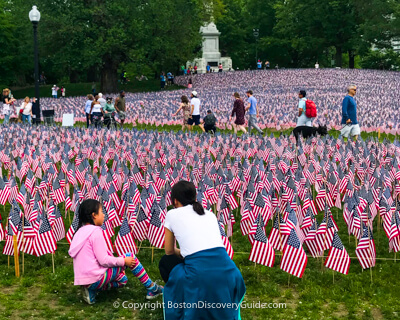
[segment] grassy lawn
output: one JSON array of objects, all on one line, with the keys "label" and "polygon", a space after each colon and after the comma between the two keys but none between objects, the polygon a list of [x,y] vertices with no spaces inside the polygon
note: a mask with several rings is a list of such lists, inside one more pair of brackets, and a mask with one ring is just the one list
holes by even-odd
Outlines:
[{"label": "grassy lawn", "polygon": [[[160,91],[160,80],[150,79],[147,81],[137,81],[136,79],[131,81],[127,84],[118,84],[118,90],[124,90],[128,92],[141,92]],[[57,85],[61,88],[63,85],[66,89],[66,97],[84,96],[92,92],[92,83],[76,83],[66,84],[58,83]],[[13,90],[12,88],[12,92],[15,98],[21,99],[27,96],[31,97],[35,97],[35,90],[34,86],[24,88],[20,88]],[[53,84],[47,85],[40,85],[40,97],[51,97],[51,90]],[[184,87],[176,85],[171,86],[167,86],[165,90],[176,90]],[[96,83],[96,91],[100,93],[100,83]],[[62,92],[58,91],[59,98]]]},{"label": "grassy lawn", "polygon": [[[248,260],[251,246],[247,238],[241,235],[239,223],[235,223],[231,241],[235,252],[234,261],[243,274],[247,288],[245,301],[249,307],[242,310],[242,319],[337,319],[341,318],[354,319],[395,319],[399,317],[397,286],[395,284],[400,275],[399,262],[379,260],[372,272],[373,282],[369,270],[362,271],[357,259],[352,259],[348,276],[336,273],[322,266],[322,259],[309,258],[303,278],[299,279],[289,275],[279,269],[280,257],[277,251],[274,268],[256,265]],[[48,255],[39,258],[25,255],[24,273],[18,280],[14,275],[14,259],[10,256],[10,267],[8,267],[8,256],[0,255],[0,319],[16,318],[80,319],[162,319],[162,308],[136,310],[121,307],[115,308],[112,303],[126,301],[134,303],[145,303],[145,290],[137,279],[129,272],[127,288],[99,293],[96,305],[90,306],[83,302],[78,287],[73,286],[73,275],[72,260],[68,255],[68,246],[65,239],[60,241],[54,257],[55,263],[55,273],[52,272],[52,256]],[[152,252],[146,240],[137,255],[153,280],[159,280],[158,262],[164,251],[155,248],[153,263],[151,260]],[[346,227],[340,212],[333,209],[333,215],[339,226],[339,234],[350,256],[355,257],[355,237],[348,238]],[[382,228],[378,232],[376,221],[374,227],[377,258],[393,259],[394,255],[388,253],[388,241]],[[286,308],[272,309],[249,308],[258,302],[264,303],[286,303]],[[235,213],[236,221],[240,221],[237,211]],[[271,228],[271,220],[267,227],[267,233]],[[161,297],[151,303],[162,302]],[[318,220],[322,220],[322,214],[318,214]],[[65,222],[69,227],[68,216]]]},{"label": "grassy lawn", "polygon": [[[398,304],[399,295],[396,283],[400,276],[399,262],[394,261],[394,254],[388,252],[388,240],[382,228],[375,219],[373,228],[377,255],[376,267],[372,268],[372,283],[370,270],[363,271],[355,255],[355,238],[347,235],[347,228],[342,216],[342,211],[332,207],[332,214],[339,227],[339,234],[343,243],[352,259],[348,275],[342,275],[324,267],[323,262],[327,257],[315,259],[310,256],[303,278],[299,279],[289,275],[278,268],[281,260],[280,252],[276,252],[274,268],[256,265],[248,260],[251,246],[246,236],[242,236],[239,227],[240,216],[238,209],[234,211],[236,222],[231,242],[235,252],[234,259],[245,280],[247,292],[244,300],[248,308],[242,308],[242,319],[400,319],[400,311]],[[121,305],[125,301],[136,303],[145,303],[145,290],[140,283],[132,274],[128,272],[128,286],[122,289],[99,293],[96,305],[90,306],[83,302],[79,288],[73,285],[73,273],[72,260],[67,253],[69,247],[65,238],[58,243],[58,248],[54,255],[55,273],[52,268],[52,255],[47,255],[40,258],[24,255],[24,271],[22,275],[22,256],[20,256],[21,279],[14,276],[14,260],[12,256],[8,267],[8,256],[0,254],[0,319],[138,319],[154,320],[163,319],[162,309],[154,304],[163,302],[161,298],[156,299],[150,307],[139,310],[113,306],[116,301]],[[152,262],[152,251],[147,240],[141,244],[138,257],[153,280],[159,280],[158,262],[163,254],[163,250],[155,249]],[[285,303],[287,308],[266,308],[262,309],[254,307],[257,302],[266,303]],[[0,208],[4,228],[10,207]],[[167,126],[162,129],[178,131],[181,126]],[[155,130],[155,127],[138,125],[139,129]],[[68,229],[73,212],[64,221]],[[266,227],[268,236],[272,226],[271,220]],[[320,213],[317,218],[320,223],[323,217]],[[4,240],[0,245],[1,250],[4,245]],[[282,132],[273,132],[276,136]],[[387,136],[392,141],[394,136]],[[60,205],[61,213],[65,210]],[[335,136],[339,132],[332,132]]]}]

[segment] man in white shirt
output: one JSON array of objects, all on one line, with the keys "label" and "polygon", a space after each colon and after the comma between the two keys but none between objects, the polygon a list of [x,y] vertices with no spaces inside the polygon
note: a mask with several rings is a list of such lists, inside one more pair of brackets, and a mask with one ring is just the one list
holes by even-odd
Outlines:
[{"label": "man in white shirt", "polygon": [[57,91],[60,89],[55,85],[53,85],[52,90],[52,97],[57,99]]},{"label": "man in white shirt", "polygon": [[191,100],[190,105],[191,103],[191,109],[188,121],[188,127],[191,132],[193,124],[199,126],[202,130],[204,133],[204,127],[200,123],[200,100],[197,96],[197,92],[193,91],[191,94]]},{"label": "man in white shirt", "polygon": [[104,108],[106,104],[106,101],[103,97],[102,93],[99,93],[98,96],[99,97],[98,101],[100,102],[101,108],[101,109],[105,109]]}]

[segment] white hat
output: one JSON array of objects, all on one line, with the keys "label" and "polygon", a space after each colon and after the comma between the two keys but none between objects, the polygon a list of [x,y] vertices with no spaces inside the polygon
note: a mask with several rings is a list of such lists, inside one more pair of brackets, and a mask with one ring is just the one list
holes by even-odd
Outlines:
[{"label": "white hat", "polygon": [[103,94],[102,96],[102,93],[98,93],[99,98],[102,98]]},{"label": "white hat", "polygon": [[196,91],[192,91],[192,95],[195,96],[197,96],[197,92]]}]

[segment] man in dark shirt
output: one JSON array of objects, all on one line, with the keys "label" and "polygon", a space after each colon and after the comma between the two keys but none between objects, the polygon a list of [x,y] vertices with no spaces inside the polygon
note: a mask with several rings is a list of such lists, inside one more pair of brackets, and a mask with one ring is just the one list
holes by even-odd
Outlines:
[{"label": "man in dark shirt", "polygon": [[216,127],[215,125],[217,120],[216,119],[214,115],[210,110],[207,111],[207,115],[208,116],[204,117],[204,130],[207,132],[215,133],[216,131]]}]

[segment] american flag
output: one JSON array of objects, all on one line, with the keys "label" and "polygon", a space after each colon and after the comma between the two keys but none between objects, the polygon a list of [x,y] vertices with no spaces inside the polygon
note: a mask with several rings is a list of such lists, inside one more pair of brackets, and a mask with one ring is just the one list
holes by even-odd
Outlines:
[{"label": "american flag", "polygon": [[65,238],[65,228],[63,219],[60,211],[58,207],[59,206],[55,206],[54,215],[54,223],[52,226],[53,233],[56,241],[60,241],[61,239]]},{"label": "american flag", "polygon": [[74,216],[73,220],[69,229],[66,235],[67,240],[69,244],[71,244],[74,233],[77,231],[79,223],[79,210],[80,204],[81,203],[77,202]]},{"label": "american flag", "polygon": [[275,253],[273,249],[266,236],[265,232],[264,223],[261,215],[258,223],[257,228],[249,258],[249,260],[272,268],[275,260]]},{"label": "american flag", "polygon": [[52,186],[53,196],[54,203],[57,205],[65,201],[65,193],[63,188],[62,188],[58,179],[55,179]]},{"label": "american flag", "polygon": [[273,226],[269,236],[269,241],[274,249],[281,251],[284,249],[287,239],[291,232],[291,229],[287,226],[282,217],[278,212],[278,216],[274,221]]},{"label": "american flag", "polygon": [[137,253],[137,249],[131,230],[129,225],[127,216],[124,217],[121,227],[115,240],[115,249],[119,256],[123,255],[126,253],[131,253],[135,254]]},{"label": "american flag", "polygon": [[9,185],[5,183],[3,179],[0,176],[0,204],[2,205],[6,205],[4,204],[8,201],[10,194],[10,189]]},{"label": "american flag", "polygon": [[348,274],[350,263],[350,258],[337,232],[335,230],[334,234],[331,247],[327,258],[325,262],[326,267],[336,271],[344,274]]},{"label": "american flag", "polygon": [[146,238],[146,235],[149,227],[149,223],[148,218],[144,211],[143,205],[139,205],[139,210],[136,217],[136,221],[132,231],[135,239],[142,241]]},{"label": "american flag", "polygon": [[13,233],[13,235],[17,235],[18,231],[18,227],[21,223],[22,219],[22,212],[19,207],[17,203],[14,201],[13,201],[8,220],[9,227],[10,227]]},{"label": "american flag", "polygon": [[302,246],[294,229],[292,229],[285,247],[284,246],[280,268],[288,273],[300,278],[303,276],[304,271],[307,264],[307,256]]},{"label": "american flag", "polygon": [[224,224],[222,220],[222,216],[221,214],[219,221],[218,219],[218,224],[222,241],[227,252],[227,253],[232,260],[233,258],[234,252],[230,242],[225,232]]},{"label": "american flag", "polygon": [[315,258],[320,256],[323,254],[322,253],[319,248],[318,244],[316,240],[316,234],[318,227],[318,223],[315,219],[309,230],[305,239],[305,243],[312,256]]},{"label": "american flag", "polygon": [[39,256],[50,253],[54,253],[57,248],[56,241],[52,232],[50,224],[46,215],[47,214],[43,214],[41,217],[41,222],[40,220],[39,228],[34,244],[34,249],[37,256]]},{"label": "american flag", "polygon": [[147,238],[149,239],[151,245],[152,245],[159,248],[163,248],[164,244],[165,234],[163,223],[160,218],[161,211],[159,206],[157,202],[155,200],[151,209],[151,217],[149,227],[147,234]]},{"label": "american flag", "polygon": [[369,227],[367,227],[364,223],[363,226],[363,233],[361,238],[356,249],[356,254],[359,261],[363,269],[370,268],[375,266],[376,258],[375,244],[374,241],[373,237],[372,232]]}]

